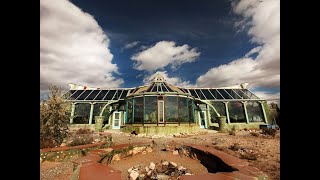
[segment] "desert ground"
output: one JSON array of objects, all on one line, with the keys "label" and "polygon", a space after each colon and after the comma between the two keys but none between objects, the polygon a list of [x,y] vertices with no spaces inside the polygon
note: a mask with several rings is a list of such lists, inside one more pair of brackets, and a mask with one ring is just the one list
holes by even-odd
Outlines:
[{"label": "desert ground", "polygon": [[[219,150],[240,158],[244,159],[250,163],[250,166],[257,167],[269,176],[271,180],[276,180],[280,179],[280,131],[279,129],[274,137],[262,134],[260,130],[246,130],[236,131],[235,134],[223,133],[212,130],[203,130],[202,132],[191,134],[179,134],[163,136],[159,135],[148,135],[140,134],[136,135],[119,132],[120,131],[108,130],[112,134],[114,145],[139,142],[156,143],[158,148],[163,148],[165,144],[172,142],[194,144],[205,146]],[[111,163],[110,166],[124,171],[133,166],[139,164],[147,164],[151,161],[159,161],[162,159],[173,161],[183,165],[192,170],[194,174],[206,173],[206,169],[199,163],[192,162],[195,160],[177,156],[170,154],[164,154],[160,156],[157,154],[150,153],[143,155],[138,155],[128,159],[124,159],[118,162]],[[69,180],[73,172],[72,160],[67,162],[56,162],[44,161],[40,163],[40,179],[45,180],[54,179]],[[122,178],[126,180],[126,175],[124,172]]]}]

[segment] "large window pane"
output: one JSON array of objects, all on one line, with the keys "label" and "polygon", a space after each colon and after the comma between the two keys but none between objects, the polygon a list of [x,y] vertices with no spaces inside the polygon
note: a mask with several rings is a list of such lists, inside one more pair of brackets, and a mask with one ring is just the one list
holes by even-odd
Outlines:
[{"label": "large window pane", "polygon": [[[212,106],[213,105],[218,113],[222,116],[226,116],[225,105],[223,102],[215,102],[212,101],[210,102]],[[210,107],[209,106],[210,116],[211,123],[218,123],[218,119],[215,117],[219,116],[215,113],[215,111]]]},{"label": "large window pane", "polygon": [[157,123],[157,96],[145,96],[145,110],[144,123]]},{"label": "large window pane", "polygon": [[188,109],[189,119],[190,117],[189,121],[193,123],[195,122],[194,116],[193,101],[194,100],[188,99]]},{"label": "large window pane", "polygon": [[91,105],[88,103],[79,103],[75,105],[75,112],[73,122],[75,124],[89,124],[89,120],[90,112]]},{"label": "large window pane", "polygon": [[127,123],[130,123],[128,124],[132,123],[133,115],[133,100],[132,99],[128,99],[127,101],[128,105],[127,120],[126,124]]},{"label": "large window pane", "polygon": [[183,97],[179,97],[179,121],[182,122],[189,122],[188,110],[188,106],[187,101],[188,99]]},{"label": "large window pane", "polygon": [[165,100],[165,118],[166,122],[178,122],[178,100],[177,96],[167,96]]},{"label": "large window pane", "polygon": [[134,98],[134,121],[132,122],[137,123],[142,123],[143,121],[143,112],[144,108],[143,101],[143,97],[136,97],[138,98]]},{"label": "large window pane", "polygon": [[247,102],[246,105],[247,111],[249,122],[264,122],[264,117],[261,105],[259,104],[261,103],[255,102]]},{"label": "large window pane", "polygon": [[229,112],[229,116],[231,124],[232,123],[245,123],[246,121],[244,109],[243,104],[240,102],[229,102],[229,108],[228,106]]},{"label": "large window pane", "polygon": [[[98,103],[94,104],[93,116],[92,120],[92,124],[95,124],[95,116],[99,116],[102,109],[106,103]],[[105,111],[108,111],[108,109],[105,109]]]}]

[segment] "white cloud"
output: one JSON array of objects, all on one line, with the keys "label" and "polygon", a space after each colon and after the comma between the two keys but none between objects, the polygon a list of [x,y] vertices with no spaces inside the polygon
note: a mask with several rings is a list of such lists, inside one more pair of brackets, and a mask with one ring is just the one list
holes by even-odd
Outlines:
[{"label": "white cloud", "polygon": [[[197,80],[197,85],[203,87],[230,86],[230,85],[239,84],[243,82],[248,82],[250,87],[280,87],[280,1],[278,0],[259,1],[255,0],[243,0],[233,5],[233,11],[243,17],[241,21],[236,23],[236,27],[242,30],[248,29],[248,34],[251,38],[251,42],[260,44],[247,53],[244,57],[223,65],[209,69],[206,73],[200,76]],[[249,57],[257,52],[257,56],[254,59]]]},{"label": "white cloud", "polygon": [[66,88],[68,88],[68,83],[73,83],[91,86],[97,86],[101,85],[111,87],[118,87],[124,80],[115,78],[111,73],[117,73],[118,68],[117,65],[112,63],[113,56],[109,50],[110,40],[95,20],[90,14],[86,13],[70,2],[66,0],[50,1],[52,0],[41,0],[40,3],[40,90],[44,91],[48,89],[48,85],[53,84]]},{"label": "white cloud", "polygon": [[134,42],[126,44],[123,49],[129,49],[134,47],[140,43],[139,41],[134,41]]},{"label": "white cloud", "polygon": [[271,93],[264,91],[258,91],[252,90],[252,92],[260,98],[262,99],[266,99],[268,102],[269,103],[273,102],[279,105],[277,106],[280,107],[280,95],[279,91],[278,93]]},{"label": "white cloud", "polygon": [[167,83],[168,82],[170,84],[181,87],[195,87],[195,85],[190,83],[190,81],[185,81],[178,77],[169,77],[168,73],[166,72],[168,71],[157,71],[157,72],[151,75],[146,76],[143,81],[144,84],[148,84],[151,83],[157,73],[159,73],[163,76]]},{"label": "white cloud", "polygon": [[195,61],[195,59],[199,57],[201,52],[197,52],[196,48],[192,48],[190,47],[186,44],[182,46],[176,46],[176,43],[172,41],[160,41],[153,46],[143,51],[133,55],[131,58],[133,61],[137,61],[133,68],[140,70],[146,70],[150,72],[152,72],[159,69],[162,69],[167,66],[170,65],[173,70],[177,69],[178,67],[184,63],[189,63]]}]

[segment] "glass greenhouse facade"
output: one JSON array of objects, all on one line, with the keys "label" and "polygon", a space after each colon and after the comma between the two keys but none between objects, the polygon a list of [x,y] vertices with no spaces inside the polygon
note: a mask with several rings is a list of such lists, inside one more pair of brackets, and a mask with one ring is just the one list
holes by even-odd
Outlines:
[{"label": "glass greenhouse facade", "polygon": [[148,85],[132,88],[104,89],[97,89],[75,88],[71,89],[65,94],[65,98],[72,103],[70,122],[72,125],[80,127],[94,127],[96,117],[103,117],[104,127],[111,129],[121,129],[129,127],[149,127],[190,126],[201,128],[213,128],[218,127],[218,116],[226,116],[227,124],[239,128],[258,128],[260,124],[264,124],[268,122],[266,112],[267,108],[265,100],[259,98],[249,90],[240,86],[227,88],[186,88],[174,86],[170,84],[158,73],[152,82]]}]

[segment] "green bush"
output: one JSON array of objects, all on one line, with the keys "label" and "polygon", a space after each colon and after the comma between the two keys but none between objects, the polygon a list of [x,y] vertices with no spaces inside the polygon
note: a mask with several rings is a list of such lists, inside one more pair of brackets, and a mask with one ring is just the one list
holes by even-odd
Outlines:
[{"label": "green bush", "polygon": [[40,148],[47,148],[51,147],[60,146],[67,134],[69,119],[69,115],[68,114],[70,110],[70,105],[65,102],[61,92],[61,88],[55,86],[51,86],[53,87],[49,87],[49,91],[48,100],[40,103]]}]

